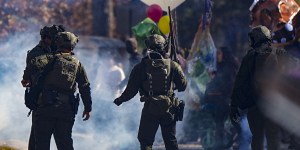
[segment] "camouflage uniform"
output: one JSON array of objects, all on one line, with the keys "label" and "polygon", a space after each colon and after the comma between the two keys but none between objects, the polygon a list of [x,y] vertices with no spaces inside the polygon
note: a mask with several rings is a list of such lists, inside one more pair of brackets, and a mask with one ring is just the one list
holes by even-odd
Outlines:
[{"label": "camouflage uniform", "polygon": [[[263,84],[264,83],[267,83],[265,79],[270,78],[276,74],[274,62],[273,63],[267,62],[273,65],[271,65],[266,68],[267,59],[271,57],[273,52],[277,55],[280,65],[280,60],[285,57],[286,51],[282,49],[277,49],[271,46],[271,33],[266,27],[262,26],[258,26],[253,28],[249,34],[252,49],[247,54],[243,59],[239,70],[236,79],[234,87],[231,98],[232,98],[231,105],[231,119],[236,122],[239,114],[237,107],[244,109],[248,109],[247,117],[249,124],[250,129],[252,133],[252,139],[251,146],[253,150],[263,150],[264,148],[263,143],[264,139],[264,135],[266,135],[267,145],[268,150],[278,150],[280,147],[279,129],[278,125],[266,117],[259,106],[259,101],[262,100]],[[263,83],[260,81],[264,81]]]},{"label": "camouflage uniform", "polygon": [[[48,45],[42,40],[41,40],[38,45],[33,48],[32,50],[28,51],[26,59],[26,67],[24,71],[23,77],[23,81],[24,80],[30,81],[31,85],[29,86],[34,86],[34,82],[35,84],[38,76],[39,76],[40,72],[40,70],[36,70],[35,68],[30,66],[31,61],[35,59],[36,57],[53,52],[53,46],[49,45]],[[53,39],[55,35],[59,32],[63,32],[64,30],[65,29],[61,26],[58,26],[54,25],[50,27],[46,26],[42,29],[41,28],[40,34],[42,39],[46,36]],[[35,124],[32,124],[31,130],[28,147],[28,150],[34,150],[34,144],[35,142],[33,126]],[[34,118],[35,111],[33,111],[32,119],[32,123],[34,122],[35,116]]]},{"label": "camouflage uniform", "polygon": [[31,61],[36,57],[45,54],[53,52],[56,48],[54,41],[54,38],[58,32],[62,32],[64,31],[64,27],[60,25],[59,26],[55,25],[54,25],[50,27],[46,26],[40,31],[41,38],[44,39],[45,37],[49,38],[53,41],[51,45],[47,45],[44,41],[45,40],[41,40],[38,45],[33,48],[32,50],[28,51],[26,59],[26,67],[24,71],[23,78],[24,80],[28,80],[33,83],[36,81],[33,81],[39,72],[33,68],[29,66],[30,62]]},{"label": "camouflage uniform", "polygon": [[[42,69],[49,63],[55,61],[52,69],[46,77],[46,79],[43,85],[43,90],[38,101],[38,107],[35,113],[35,124],[34,128],[35,132],[35,141],[36,139],[35,148],[37,150],[48,150],[50,147],[51,134],[57,135],[55,137],[58,150],[73,150],[72,129],[77,111],[77,109],[79,102],[75,102],[74,93],[76,90],[77,82],[79,90],[84,106],[84,112],[90,112],[92,103],[90,89],[90,84],[87,78],[84,68],[77,58],[74,57],[70,52],[66,53],[62,51],[54,55],[50,54],[46,54],[35,58],[35,61],[31,61],[31,65],[37,69]],[[69,45],[72,43],[68,48],[72,50],[77,42],[77,37],[73,34],[69,32],[62,32],[58,34],[58,42],[63,41],[57,45],[61,48]]]},{"label": "camouflage uniform", "polygon": [[[151,91],[152,81],[150,81],[150,90],[149,87],[149,75],[147,71],[148,66],[151,61],[150,56],[142,59],[142,61],[135,66],[131,72],[127,86],[125,90],[120,97],[113,102],[118,105],[131,99],[139,92],[141,96],[141,102],[145,102],[141,117],[138,138],[142,150],[151,150],[155,137],[158,127],[161,126],[162,134],[165,144],[167,150],[178,150],[177,140],[175,136],[176,132],[176,122],[174,119],[174,114],[171,107],[169,111],[164,111],[156,114],[157,109],[162,106],[158,105],[155,107],[152,106],[153,102],[153,98],[157,98],[159,100],[166,98],[170,98],[174,104],[173,83],[176,87],[179,92],[186,90],[185,89],[187,84],[186,79],[180,66],[175,62],[169,59],[159,59],[167,63],[169,75],[166,78],[165,82],[166,84],[165,89],[169,89],[164,91]],[[162,47],[156,46],[164,43],[165,42],[160,43],[160,37],[149,37],[152,42],[147,44],[149,48],[161,54],[163,53]],[[159,84],[158,82],[164,82],[163,80],[159,81],[153,80],[153,88]],[[155,79],[154,75],[151,76]]]}]

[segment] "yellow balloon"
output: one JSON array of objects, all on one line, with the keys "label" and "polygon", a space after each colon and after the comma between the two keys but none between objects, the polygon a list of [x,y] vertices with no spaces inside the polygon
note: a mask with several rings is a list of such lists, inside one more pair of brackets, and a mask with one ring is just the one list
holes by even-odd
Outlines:
[{"label": "yellow balloon", "polygon": [[170,33],[170,17],[166,15],[166,16],[161,17],[158,23],[158,26],[160,30],[163,34],[167,34]]}]

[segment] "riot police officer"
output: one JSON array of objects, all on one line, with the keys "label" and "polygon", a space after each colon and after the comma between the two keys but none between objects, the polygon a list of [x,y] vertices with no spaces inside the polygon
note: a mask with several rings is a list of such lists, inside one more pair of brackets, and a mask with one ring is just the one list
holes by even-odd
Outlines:
[{"label": "riot police officer", "polygon": [[165,58],[166,51],[165,50],[165,38],[159,35],[155,34],[148,37],[146,41],[146,44],[148,48],[148,52],[147,56],[143,58],[141,62],[136,65],[131,72],[127,86],[125,90],[120,97],[116,98],[113,102],[118,106],[134,97],[139,92],[141,96],[141,102],[145,102],[141,117],[138,135],[141,150],[151,150],[155,137],[155,135],[159,126],[161,127],[163,139],[167,150],[178,150],[177,140],[175,136],[176,132],[176,122],[174,118],[174,108],[178,105],[178,100],[174,96],[174,88],[175,86],[180,93],[185,90],[187,83],[183,72],[179,64],[168,58]]},{"label": "riot police officer", "polygon": [[34,128],[35,134],[35,150],[48,150],[50,147],[51,134],[56,134],[56,142],[58,150],[73,150],[72,129],[77,111],[79,103],[79,98],[74,96],[77,86],[84,105],[84,110],[83,114],[84,120],[88,120],[90,116],[92,102],[91,99],[90,85],[84,67],[76,57],[74,57],[72,52],[78,41],[78,37],[72,33],[68,32],[59,32],[57,38],[57,44],[58,50],[55,55],[48,54],[37,57],[30,64],[42,70],[49,64],[53,65],[48,73],[45,77],[45,81],[43,84],[43,90],[38,100],[38,107],[35,113],[35,124]]},{"label": "riot police officer", "polygon": [[[65,28],[61,25],[53,25],[51,26],[46,26],[41,29],[40,32],[41,39],[38,45],[33,48],[32,50],[28,51],[26,59],[26,67],[24,71],[23,78],[21,82],[24,88],[25,87],[31,87],[35,86],[36,81],[39,75],[40,75],[40,71],[35,69],[29,65],[30,61],[34,59],[36,57],[49,53],[51,53],[56,50],[56,46],[54,41],[54,37],[60,32],[64,32]],[[34,137],[34,132],[33,128],[34,124],[32,124],[28,147],[28,150],[34,150],[34,142],[35,144]],[[32,123],[34,122],[34,114],[32,119]],[[35,112],[36,111],[33,111],[33,115]]]}]

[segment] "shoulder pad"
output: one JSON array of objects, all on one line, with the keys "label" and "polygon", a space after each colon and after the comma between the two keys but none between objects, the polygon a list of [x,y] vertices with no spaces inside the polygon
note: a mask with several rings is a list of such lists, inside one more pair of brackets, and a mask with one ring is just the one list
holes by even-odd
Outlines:
[{"label": "shoulder pad", "polygon": [[78,65],[79,63],[79,59],[73,56],[71,56],[72,60],[73,61],[77,63]]},{"label": "shoulder pad", "polygon": [[179,65],[180,64],[175,61],[171,60],[171,66],[174,67],[182,67]]}]

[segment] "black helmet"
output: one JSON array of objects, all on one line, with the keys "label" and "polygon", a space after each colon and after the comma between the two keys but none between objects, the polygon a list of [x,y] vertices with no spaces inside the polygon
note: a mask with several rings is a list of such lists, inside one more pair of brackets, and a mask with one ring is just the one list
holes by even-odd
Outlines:
[{"label": "black helmet", "polygon": [[252,29],[249,33],[248,35],[250,40],[250,43],[252,47],[255,46],[259,45],[263,43],[271,42],[272,41],[272,37],[271,32],[267,27],[259,25],[260,26],[257,26],[253,28]]},{"label": "black helmet", "polygon": [[46,26],[41,29],[40,32],[41,37],[43,38],[47,37],[51,39],[54,39],[57,34],[57,33],[62,32],[66,31],[65,30],[64,26],[62,25],[54,25],[50,26]]},{"label": "black helmet", "polygon": [[160,53],[165,51],[165,45],[166,41],[164,37],[160,35],[156,34],[155,34],[148,36],[146,40],[145,39],[145,43],[148,49],[153,50],[159,52],[160,52]]},{"label": "black helmet", "polygon": [[61,49],[61,48],[70,49],[68,50],[73,50],[78,42],[79,40],[78,41],[78,36],[70,32],[59,32],[57,35],[56,41],[57,43],[57,47]]}]

